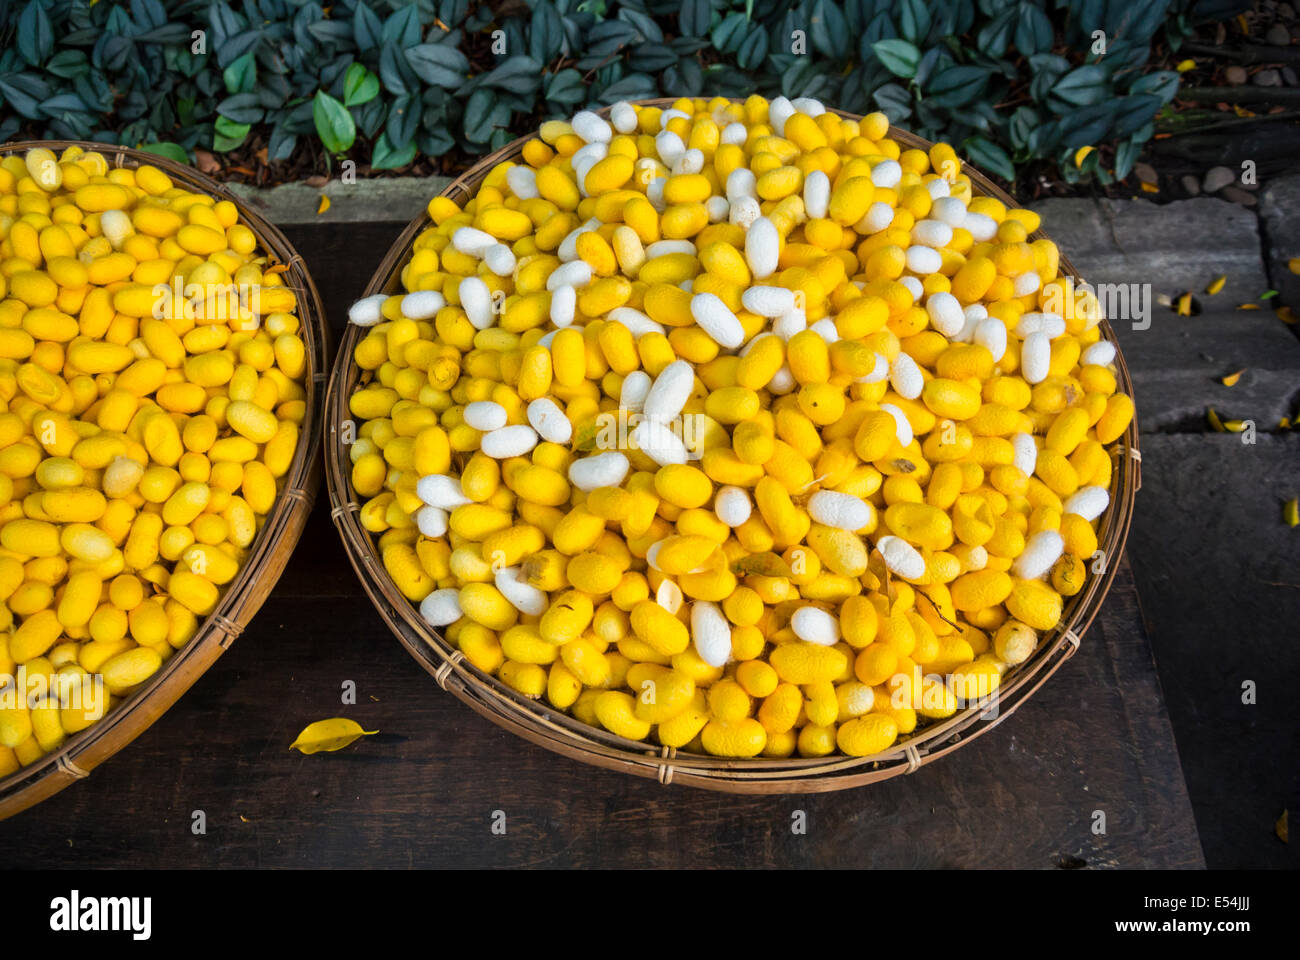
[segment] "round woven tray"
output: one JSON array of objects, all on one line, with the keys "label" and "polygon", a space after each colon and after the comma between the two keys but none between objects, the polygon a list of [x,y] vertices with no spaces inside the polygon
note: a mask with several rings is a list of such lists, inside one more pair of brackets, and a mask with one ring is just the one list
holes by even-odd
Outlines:
[{"label": "round woven tray", "polygon": [[[531,700],[474,667],[439,632],[426,624],[392,581],[376,551],[372,536],[359,522],[359,504],[350,483],[350,460],[340,432],[351,416],[347,399],[362,381],[352,356],[363,330],[350,324],[342,340],[326,396],[326,473],[333,518],[362,585],[399,641],[444,689],[499,726],[545,748],[583,762],[644,777],[732,793],[765,794],[825,792],[859,786],[911,772],[963,746],[1005,719],[1075,652],[1113,582],[1131,520],[1135,494],[1140,485],[1140,458],[1136,418],[1115,446],[1110,505],[1101,522],[1097,541],[1106,558],[1105,572],[1090,576],[1083,591],[1066,602],[1060,625],[1043,635],[1033,656],[1005,673],[992,706],[965,708],[946,720],[921,728],[883,752],[874,756],[731,760],[632,741],[584,723],[540,700]],[[407,226],[379,266],[362,295],[400,292],[400,273],[417,235],[432,223],[423,212]],[[530,137],[522,138],[481,159],[440,193],[464,205],[496,163],[517,158]],[[1008,194],[969,164],[962,164],[977,192],[1019,206]],[[932,144],[908,132],[891,128],[890,136],[906,146],[927,149]],[[1132,384],[1123,356],[1116,350],[1118,389],[1132,395]],[[1082,279],[1063,254],[1059,264],[1063,274]],[[1109,322],[1101,321],[1103,339],[1116,342]],[[640,104],[666,107],[674,101],[663,97]]]},{"label": "round woven tray", "polygon": [[79,141],[28,141],[0,145],[0,157],[44,146],[58,154],[71,145],[102,153],[112,168],[134,168],[148,163],[160,168],[181,186],[236,204],[242,221],[257,235],[260,250],[289,266],[282,279],[297,294],[297,315],[307,354],[305,384],[307,410],[293,460],[274,505],[255,538],[243,568],[225,589],[216,610],[202,622],[195,636],[126,701],[86,730],[69,737],[63,746],[0,781],[0,820],[9,817],[43,800],[80,779],[136,738],[166,711],[240,635],[276,584],[304,527],[320,485],[320,429],[330,338],[320,297],[303,260],[280,231],[223,186],[187,166],[147,152],[108,144]]}]

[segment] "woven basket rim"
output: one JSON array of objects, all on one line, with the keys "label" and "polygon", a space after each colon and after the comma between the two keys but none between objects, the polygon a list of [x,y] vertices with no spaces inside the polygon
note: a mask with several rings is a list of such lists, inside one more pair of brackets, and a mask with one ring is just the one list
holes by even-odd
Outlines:
[{"label": "woven basket rim", "polygon": [[259,248],[288,266],[284,284],[296,292],[298,303],[296,314],[306,350],[307,368],[303,385],[308,399],[295,454],[271,511],[264,519],[239,574],[225,589],[215,611],[201,620],[197,633],[130,697],[89,728],[68,737],[62,746],[0,780],[0,820],[20,812],[81,779],[140,735],[171,707],[245,629],[281,575],[315,501],[321,481],[321,429],[332,341],[320,296],[304,261],[280,230],[224,186],[191,167],[145,151],[119,145],[77,140],[34,140],[0,144],[0,157],[43,147],[59,153],[72,145],[103,154],[111,169],[153,164],[182,186],[236,204],[242,222],[256,234]]},{"label": "woven basket rim", "polygon": [[[1111,501],[1097,536],[1106,561],[1104,571],[1090,577],[1083,591],[1067,600],[1060,625],[1044,634],[1031,658],[1005,672],[992,708],[966,707],[948,719],[928,725],[880,754],[863,757],[725,759],[629,740],[588,725],[540,700],[530,700],[472,665],[435,630],[426,625],[396,587],[378,557],[370,534],[362,528],[338,427],[351,416],[346,401],[360,377],[351,355],[362,330],[350,324],[341,342],[327,393],[326,479],[334,518],[350,561],[378,611],[405,648],[446,690],[494,723],[548,749],[586,763],[659,780],[736,793],[804,793],[845,789],[911,772],[985,733],[1016,710],[1075,652],[1111,586],[1119,567],[1141,478],[1137,415],[1118,442],[1118,457],[1112,472]],[[414,218],[395,241],[362,294],[393,293],[415,237],[432,222],[426,210]],[[465,204],[480,181],[500,162],[516,158],[535,133],[519,138],[478,161],[438,193]],[[1014,207],[1020,204],[993,181],[963,160],[962,168],[979,192]],[[1101,322],[1102,337],[1115,345],[1118,389],[1133,396],[1131,377],[1108,319]],[[891,125],[889,135],[906,146],[928,149],[931,142]],[[1060,271],[1080,282],[1082,276],[1062,252]],[[657,98],[636,104],[667,107],[674,98]],[[861,116],[832,109],[839,116],[858,120]],[[1030,239],[1047,237],[1040,228]]]}]

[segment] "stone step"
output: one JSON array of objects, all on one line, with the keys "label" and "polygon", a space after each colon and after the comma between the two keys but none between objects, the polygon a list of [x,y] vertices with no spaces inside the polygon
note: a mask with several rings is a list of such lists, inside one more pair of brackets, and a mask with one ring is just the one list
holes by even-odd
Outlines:
[{"label": "stone step", "polygon": [[1293,175],[1267,183],[1259,194],[1259,210],[1266,236],[1269,273],[1273,283],[1280,292],[1280,302],[1289,305],[1295,311],[1300,312],[1300,276],[1290,272],[1287,265],[1288,259],[1300,257],[1300,175]]},{"label": "stone step", "polygon": [[[1231,417],[1255,419],[1259,429],[1274,430],[1282,417],[1293,415],[1300,390],[1300,342],[1266,302],[1260,310],[1236,310],[1239,303],[1253,301],[1269,288],[1256,216],[1242,207],[1213,198],[1199,198],[1158,205],[1145,201],[1050,199],[1036,205],[1047,232],[1090,284],[1150,284],[1138,301],[1151,307],[1147,318],[1111,320],[1134,380],[1140,427],[1145,433],[1204,429],[1205,409],[1212,406]],[[1161,294],[1174,297],[1191,290],[1202,308],[1200,316],[1182,317],[1152,301]],[[1241,368],[1248,370],[1236,387],[1224,387],[1218,379]],[[1211,297],[1203,291],[1220,274],[1228,277],[1223,291]]]},{"label": "stone step", "polygon": [[[1209,865],[1221,868],[1284,867],[1291,860],[1286,847],[1272,837],[1273,822],[1298,793],[1292,681],[1300,671],[1300,650],[1295,641],[1300,615],[1300,528],[1290,528],[1282,520],[1282,503],[1300,493],[1295,467],[1300,460],[1300,435],[1261,435],[1253,446],[1232,434],[1143,436],[1143,486],[1137,497],[1127,552],[1135,572],[1143,612]],[[1243,683],[1256,685],[1256,705],[1243,704]],[[1249,772],[1250,790],[1242,790],[1240,778],[1223,775],[1232,770]]]}]

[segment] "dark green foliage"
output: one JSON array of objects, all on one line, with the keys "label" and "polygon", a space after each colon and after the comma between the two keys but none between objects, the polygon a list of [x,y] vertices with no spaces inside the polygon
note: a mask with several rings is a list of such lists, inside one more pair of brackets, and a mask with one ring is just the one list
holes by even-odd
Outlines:
[{"label": "dark green foliage", "polygon": [[1177,46],[1195,20],[1230,16],[1244,5],[1233,0],[650,0],[420,0],[416,3],[342,0],[326,6],[313,0],[93,3],[86,0],[0,0],[0,140],[24,133],[142,145],[171,157],[197,149],[238,150],[254,132],[263,138],[271,161],[287,160],[306,137],[331,154],[350,153],[378,168],[393,168],[458,149],[472,156],[494,150],[544,119],[568,115],[583,106],[655,96],[810,96],[849,111],[884,110],[892,120],[926,137],[951,141],[987,170],[1011,179],[1018,163],[1055,158],[1068,178],[1091,174],[1110,179],[1094,150],[1079,171],[1068,159],[1080,145],[1114,144],[1114,174],[1126,176],[1159,111],[1177,93],[1178,75],[1145,70],[1155,41]]}]

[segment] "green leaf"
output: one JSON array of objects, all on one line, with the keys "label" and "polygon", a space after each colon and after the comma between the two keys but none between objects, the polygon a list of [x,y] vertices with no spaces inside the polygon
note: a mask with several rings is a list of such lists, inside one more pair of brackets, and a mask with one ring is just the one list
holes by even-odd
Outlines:
[{"label": "green leaf", "polygon": [[505,90],[517,94],[524,94],[534,92],[540,84],[542,65],[528,56],[514,56],[507,59],[488,73],[475,78],[481,85]]},{"label": "green leaf", "polygon": [[374,12],[364,1],[360,0],[356,6],[353,23],[354,37],[358,50],[364,52],[379,46],[382,29],[382,25],[378,17]]},{"label": "green leaf", "polygon": [[925,0],[899,0],[898,7],[898,23],[901,36],[915,44],[919,44],[924,41],[930,29],[931,21],[930,13]]},{"label": "green leaf", "polygon": [[246,93],[231,96],[226,98],[217,104],[217,111],[223,116],[236,123],[243,124],[250,124],[259,122],[263,119],[264,111],[256,94]]},{"label": "green leaf", "polygon": [[909,117],[912,113],[913,99],[906,89],[895,83],[886,83],[876,89],[872,95],[873,100],[883,113],[884,112],[892,123],[896,123]]},{"label": "green leaf", "polygon": [[43,3],[38,0],[29,0],[17,22],[17,46],[20,54],[27,63],[35,67],[41,66],[49,57],[53,49],[54,41],[53,29]]},{"label": "green leaf", "polygon": [[1052,25],[1045,12],[1033,3],[1023,0],[1017,6],[1017,14],[1018,22],[1015,29],[1015,47],[1026,56],[1051,50],[1054,38],[1054,31]]},{"label": "green leaf", "polygon": [[812,8],[809,26],[810,38],[815,49],[825,56],[841,60],[849,51],[849,37],[844,15],[838,2],[831,0],[815,0]]},{"label": "green leaf", "polygon": [[251,129],[251,125],[246,123],[237,123],[224,116],[219,116],[214,123],[213,149],[217,152],[226,152],[236,149],[242,145]]},{"label": "green leaf", "polygon": [[347,151],[354,144],[356,133],[355,122],[345,106],[322,90],[318,90],[315,95],[312,109],[313,119],[319,138],[329,152],[337,154]]},{"label": "green leaf", "polygon": [[1095,104],[1109,97],[1111,93],[1106,69],[1099,65],[1085,65],[1073,69],[1054,84],[1051,90],[1051,95],[1069,105],[1077,107]]},{"label": "green leaf", "polygon": [[737,63],[744,70],[748,71],[757,69],[768,56],[768,35],[766,29],[760,25],[754,25],[741,45],[737,55]]},{"label": "green leaf", "polygon": [[372,152],[371,165],[372,169],[394,169],[406,166],[414,160],[416,153],[416,146],[414,142],[409,143],[403,150],[396,150],[390,143],[386,133],[380,135]]},{"label": "green leaf", "polygon": [[250,52],[238,58],[223,70],[223,79],[227,92],[231,94],[246,93],[254,90],[257,78],[257,67],[254,54]]},{"label": "green leaf", "polygon": [[738,51],[745,37],[749,27],[749,23],[746,17],[738,12],[731,12],[724,17],[713,29],[710,37],[713,47],[721,53],[734,54]]},{"label": "green leaf", "polygon": [[386,133],[389,143],[397,152],[413,142],[423,116],[422,104],[418,98],[409,95],[397,98],[389,110],[387,120]]},{"label": "green leaf", "polygon": [[586,94],[586,90],[580,73],[574,69],[564,69],[550,76],[545,87],[545,97],[547,101],[564,104],[577,104],[582,102]]},{"label": "green leaf", "polygon": [[271,130],[268,143],[268,159],[273,162],[285,161],[292,155],[297,143],[297,135],[285,129],[282,125],[277,123]]},{"label": "green leaf", "polygon": [[1019,151],[1030,150],[1031,135],[1039,122],[1039,116],[1035,110],[1027,106],[1021,106],[1015,110],[1008,125],[1008,133],[1012,146]]},{"label": "green leaf", "polygon": [[539,0],[533,10],[530,24],[528,53],[534,59],[542,63],[548,63],[562,52],[565,38],[564,23],[551,0]]},{"label": "green leaf", "polygon": [[712,19],[712,9],[710,0],[683,0],[678,19],[682,34],[691,37],[704,37],[708,35]]},{"label": "green leaf", "polygon": [[[494,128],[500,123],[504,123],[500,116],[501,105],[497,103],[497,94],[491,89],[484,87],[474,91],[466,102],[464,116],[464,130],[466,138],[474,143],[486,143],[490,137]],[[505,108],[505,120],[509,119],[509,109]]]},{"label": "green leaf", "polygon": [[344,81],[344,106],[349,107],[357,106],[367,103],[379,95],[380,89],[379,78],[362,64],[354,62],[348,67]]},{"label": "green leaf", "polygon": [[1125,179],[1132,170],[1140,151],[1140,144],[1134,143],[1131,138],[1122,142],[1116,150],[1115,169],[1115,177],[1119,180]]},{"label": "green leaf", "polygon": [[999,13],[981,28],[976,38],[976,44],[979,51],[989,57],[998,58],[1002,56],[1010,42],[1015,29],[1017,11],[1013,5]]},{"label": "green leaf", "polygon": [[657,73],[676,63],[678,59],[676,52],[669,46],[656,43],[644,43],[629,54],[628,64],[633,70],[651,73]]},{"label": "green leaf", "polygon": [[894,75],[908,80],[914,76],[922,54],[913,44],[901,39],[890,39],[876,42],[870,45],[881,63]]},{"label": "green leaf", "polygon": [[938,107],[948,108],[969,103],[983,94],[988,80],[988,72],[980,67],[960,65],[945,68],[934,75],[926,86],[926,102],[931,108]]},{"label": "green leaf", "polygon": [[974,165],[984,171],[993,173],[1007,180],[1015,180],[1015,168],[1010,158],[1003,148],[983,137],[971,137],[963,143],[963,152]]},{"label": "green leaf", "polygon": [[85,54],[79,50],[61,50],[50,58],[46,65],[46,70],[55,76],[66,79],[82,76],[89,72],[90,67]]},{"label": "green leaf", "polygon": [[420,152],[428,157],[441,157],[455,146],[455,141],[450,132],[443,127],[423,135],[420,139],[418,144]]},{"label": "green leaf", "polygon": [[464,84],[469,70],[469,61],[457,48],[444,44],[421,44],[405,50],[406,61],[419,78],[432,85],[453,91]]},{"label": "green leaf", "polygon": [[1129,94],[1150,94],[1159,97],[1162,103],[1166,104],[1170,102],[1177,93],[1180,83],[1180,76],[1175,71],[1156,71],[1138,78],[1129,88]]},{"label": "green leaf", "polygon": [[396,11],[387,18],[381,32],[382,41],[386,44],[395,42],[399,47],[408,48],[420,42],[421,28],[419,17],[419,7],[416,3],[397,7]]},{"label": "green leaf", "polygon": [[143,151],[168,158],[182,164],[189,164],[189,157],[185,150],[176,143],[169,142],[145,143],[138,148]]}]

